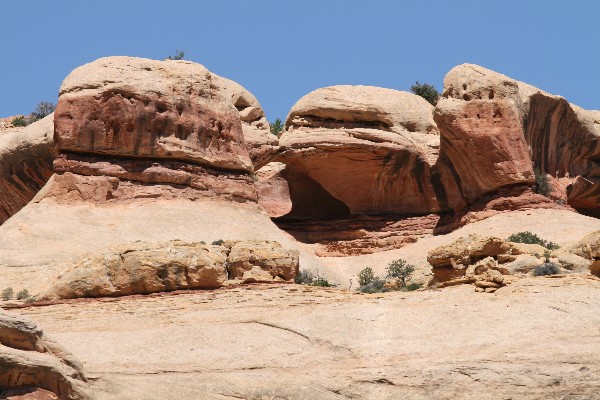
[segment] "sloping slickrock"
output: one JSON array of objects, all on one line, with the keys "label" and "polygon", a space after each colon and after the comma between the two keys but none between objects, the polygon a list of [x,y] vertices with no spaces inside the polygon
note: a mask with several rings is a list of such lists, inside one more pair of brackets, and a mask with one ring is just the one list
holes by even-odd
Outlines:
[{"label": "sloping slickrock", "polygon": [[[280,138],[281,153],[276,160],[287,164],[291,176],[288,181],[294,206],[289,216],[296,218],[314,217],[324,204],[330,204],[340,215],[357,214],[424,214],[441,210],[437,192],[444,190],[432,167],[437,158],[439,143],[438,131],[432,117],[433,107],[422,98],[413,94],[389,89],[365,86],[335,86],[315,90],[302,98],[293,106],[286,120],[286,130]],[[309,193],[305,190],[297,190],[295,186],[320,188]]]},{"label": "sloping slickrock", "polygon": [[53,142],[53,114],[24,128],[16,128],[0,133],[0,225],[32,200],[37,193],[52,175],[52,163],[56,154]]},{"label": "sloping slickrock", "polygon": [[92,397],[87,387],[87,380],[83,372],[80,362],[70,353],[44,334],[35,324],[27,320],[1,312],[0,317],[0,396],[4,395],[10,398],[10,392],[22,389],[35,392],[40,388],[40,392],[48,391],[62,399],[75,400],[91,399]]},{"label": "sloping slickrock", "polygon": [[180,241],[152,243],[137,242],[125,245],[75,264],[60,274],[51,288],[38,297],[42,300],[46,300],[143,294],[184,289],[213,289],[229,284],[248,282],[274,282],[293,281],[299,267],[299,251],[284,250],[278,242],[258,241],[241,241],[210,245],[202,243],[192,243]]},{"label": "sloping slickrock", "polygon": [[[149,183],[188,186],[212,198],[221,196],[240,201],[256,201],[256,193],[250,175],[253,169],[245,144],[239,113],[231,101],[231,94],[222,88],[224,80],[215,76],[200,64],[184,61],[159,61],[127,57],[110,57],[100,59],[76,69],[65,79],[61,87],[55,115],[55,141],[60,154],[55,163],[57,175],[54,185],[68,185],[69,173],[85,176],[101,176],[106,185],[110,181],[109,177],[136,183],[137,188]],[[98,186],[98,182],[83,183],[79,186]]]},{"label": "sloping slickrock", "polygon": [[592,261],[588,268],[593,275],[600,277],[600,231],[596,231],[588,234],[576,242],[565,248],[564,250],[572,253],[578,256]]},{"label": "sloping slickrock", "polygon": [[470,201],[475,200],[483,194],[495,191],[503,187],[520,184],[531,185],[534,180],[533,167],[523,129],[524,107],[520,96],[518,82],[503,75],[472,64],[463,64],[451,70],[444,79],[444,91],[436,106],[434,118],[440,131],[441,138],[440,151],[447,156],[459,179],[463,195]]}]

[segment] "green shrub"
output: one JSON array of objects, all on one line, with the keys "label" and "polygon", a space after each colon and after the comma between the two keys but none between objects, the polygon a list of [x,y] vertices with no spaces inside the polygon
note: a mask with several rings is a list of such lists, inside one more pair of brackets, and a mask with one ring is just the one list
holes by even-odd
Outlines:
[{"label": "green shrub", "polygon": [[325,278],[321,277],[316,277],[310,284],[310,286],[329,287],[334,287],[335,285],[328,282]]},{"label": "green shrub", "polygon": [[23,127],[28,125],[28,123],[27,119],[23,116],[19,116],[12,121],[12,125],[16,127]]},{"label": "green shrub", "polygon": [[408,264],[404,259],[398,259],[392,261],[388,266],[386,270],[387,272],[387,277],[391,278],[396,280],[395,286],[397,291],[406,286],[406,280],[411,276],[415,269],[414,265]]},{"label": "green shrub", "polygon": [[542,239],[535,234],[528,231],[516,233],[508,237],[508,241],[516,243],[537,244],[551,250],[555,250],[560,247],[555,243]]},{"label": "green shrub", "polygon": [[219,239],[214,241],[213,240],[212,245],[220,246],[224,244],[224,241],[222,239]]},{"label": "green shrub", "polygon": [[538,169],[534,169],[534,174],[535,182],[532,188],[534,192],[542,195],[547,197],[554,191],[550,185],[546,172],[542,171]]},{"label": "green shrub", "polygon": [[554,263],[546,262],[544,264],[534,268],[533,273],[534,276],[554,275],[560,273],[560,268],[556,265]]},{"label": "green shrub", "polygon": [[176,49],[175,55],[166,57],[165,60],[181,60],[184,58],[185,54],[184,52],[178,49]]},{"label": "green shrub", "polygon": [[438,92],[434,86],[426,83],[421,84],[417,81],[415,85],[411,86],[410,91],[415,94],[422,97],[426,100],[431,104],[435,106],[440,96],[439,92]]},{"label": "green shrub", "polygon": [[378,279],[374,274],[374,273],[371,267],[366,267],[358,273],[358,283],[360,287],[367,285],[377,279]]},{"label": "green shrub", "polygon": [[390,290],[384,287],[385,283],[385,280],[378,278],[376,278],[374,279],[368,283],[360,286],[359,291],[363,293],[378,293],[387,292]]},{"label": "green shrub", "polygon": [[300,270],[296,275],[293,281],[297,284],[304,284],[309,285],[315,280],[315,276],[311,271],[305,270]]},{"label": "green shrub", "polygon": [[26,304],[30,304],[36,302],[36,298],[33,296],[31,296],[27,298],[26,297],[25,302]]},{"label": "green shrub", "polygon": [[419,289],[423,286],[421,284],[417,283],[409,283],[405,288],[406,291],[414,291]]},{"label": "green shrub", "polygon": [[1,294],[4,301],[10,300],[12,297],[14,292],[12,288],[10,287],[8,287],[3,290]]},{"label": "green shrub", "polygon": [[16,298],[19,300],[24,300],[30,297],[29,293],[27,289],[20,290],[22,291],[17,292]]},{"label": "green shrub", "polygon": [[274,123],[271,123],[270,126],[270,133],[276,136],[280,136],[278,135],[283,131],[284,127],[284,125],[280,118],[277,118]]}]

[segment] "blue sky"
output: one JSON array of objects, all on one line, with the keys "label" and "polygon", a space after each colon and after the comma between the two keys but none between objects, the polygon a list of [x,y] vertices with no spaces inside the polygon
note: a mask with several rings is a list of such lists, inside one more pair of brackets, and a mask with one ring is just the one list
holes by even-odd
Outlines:
[{"label": "blue sky", "polygon": [[408,90],[415,81],[432,83],[441,91],[444,76],[452,67],[467,62],[481,65],[564,97],[587,109],[600,109],[600,0],[402,1],[307,0],[297,1],[272,0],[158,1],[106,0],[100,1],[76,0],[0,0],[0,116],[29,113],[41,100],[56,101],[61,82],[73,68],[104,56],[126,55],[160,59],[174,53],[176,48],[184,50],[187,59],[201,63],[213,72],[241,83],[258,98],[271,121],[278,117],[284,118],[293,104],[305,94],[320,87],[341,84],[361,84]]}]

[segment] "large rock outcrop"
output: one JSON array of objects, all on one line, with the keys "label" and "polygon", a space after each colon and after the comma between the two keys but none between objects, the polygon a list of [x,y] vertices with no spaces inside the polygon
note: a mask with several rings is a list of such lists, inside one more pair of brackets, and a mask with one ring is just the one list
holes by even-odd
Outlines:
[{"label": "large rock outcrop", "polygon": [[130,191],[145,195],[143,186],[147,184],[177,185],[194,189],[199,196],[220,197],[238,201],[256,201],[256,193],[250,175],[253,169],[244,141],[242,128],[238,112],[230,100],[230,95],[221,88],[222,79],[216,77],[201,65],[184,61],[161,61],[124,57],[111,57],[97,60],[76,69],[66,78],[61,87],[55,115],[55,141],[60,154],[55,163],[56,176],[52,186],[60,186],[59,192],[72,185],[94,191],[93,195],[103,201],[121,196],[118,186],[121,180],[134,183]]},{"label": "large rock outcrop", "polygon": [[56,154],[53,142],[53,114],[24,128],[16,128],[8,129],[0,133],[0,225],[32,200],[37,193],[52,175],[52,163]]},{"label": "large rock outcrop", "polygon": [[0,397],[5,398],[17,398],[17,395],[29,393],[30,397],[21,398],[49,399],[58,397],[67,400],[80,400],[91,399],[92,395],[87,387],[87,380],[83,372],[81,364],[74,356],[50,338],[32,322],[6,313],[0,313]]},{"label": "large rock outcrop", "polygon": [[462,192],[468,201],[473,201],[485,194],[507,186],[522,184],[530,186],[534,181],[533,167],[524,135],[523,124],[524,112],[517,82],[505,76],[475,65],[465,64],[452,69],[445,77],[443,94],[436,106],[434,117],[441,134],[441,151],[446,155],[459,178]]},{"label": "large rock outcrop", "polygon": [[276,158],[287,165],[293,207],[288,218],[303,218],[335,214],[342,215],[367,214],[424,214],[441,211],[437,193],[440,189],[439,178],[432,169],[437,158],[439,139],[437,128],[432,118],[433,107],[422,98],[413,94],[389,89],[364,86],[335,86],[316,90],[306,95],[293,106],[286,120],[286,130],[280,138],[280,155]]},{"label": "large rock outcrop", "polygon": [[115,249],[79,262],[61,273],[50,288],[39,296],[39,300],[49,300],[92,297],[121,296],[187,289],[212,289],[240,283],[293,281],[299,267],[299,251],[283,249],[279,243],[267,241],[238,241],[216,242],[212,245],[179,241],[153,243],[137,242],[120,246]]}]

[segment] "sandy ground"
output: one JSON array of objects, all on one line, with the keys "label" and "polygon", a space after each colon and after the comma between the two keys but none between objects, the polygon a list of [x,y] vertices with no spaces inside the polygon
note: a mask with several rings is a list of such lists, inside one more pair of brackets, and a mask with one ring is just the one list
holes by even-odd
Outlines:
[{"label": "sandy ground", "polygon": [[414,292],[367,295],[339,290],[290,285],[272,286],[249,286],[226,290],[189,292],[113,299],[76,301],[48,306],[10,310],[35,321],[82,360],[99,399],[400,399],[600,399],[600,279],[589,276],[570,276],[561,278],[524,278],[492,294],[477,293],[469,286]]}]

